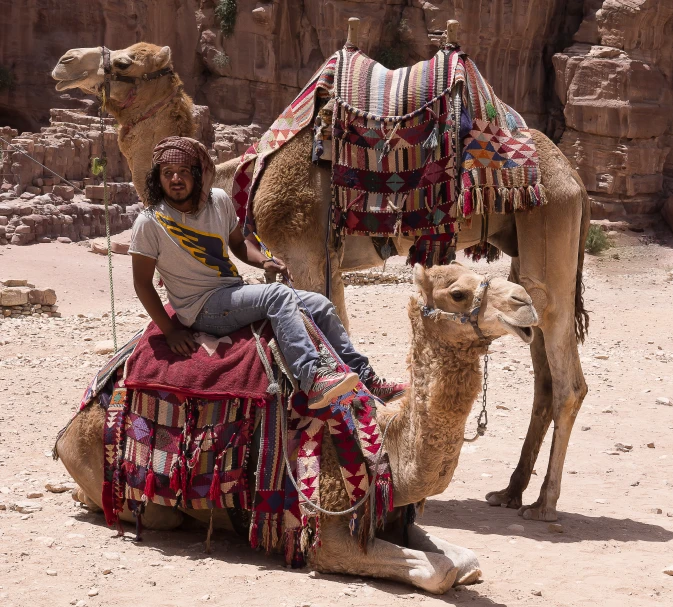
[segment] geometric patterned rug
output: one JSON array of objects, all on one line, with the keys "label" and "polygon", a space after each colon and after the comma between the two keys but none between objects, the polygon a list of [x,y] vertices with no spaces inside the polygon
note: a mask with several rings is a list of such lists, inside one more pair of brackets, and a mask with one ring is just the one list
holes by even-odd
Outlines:
[{"label": "geometric patterned rug", "polygon": [[416,238],[409,261],[429,266],[449,262],[457,223],[476,215],[514,212],[546,204],[545,192],[540,182],[539,159],[530,131],[519,114],[500,100],[479,72],[474,62],[456,47],[444,47],[432,59],[398,70],[388,70],[354,47],[346,46],[331,56],[260,140],[245,153],[234,177],[234,197],[240,219],[248,232],[256,230],[251,200],[268,156],[313,122],[323,99],[331,98],[332,166],[333,207],[332,229],[337,245],[344,234],[392,237],[398,234]]}]

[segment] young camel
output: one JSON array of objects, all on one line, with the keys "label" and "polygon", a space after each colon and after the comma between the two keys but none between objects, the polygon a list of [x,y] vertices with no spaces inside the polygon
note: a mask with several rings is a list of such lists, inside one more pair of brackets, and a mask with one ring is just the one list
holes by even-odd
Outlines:
[{"label": "young camel", "polygon": [[[534,210],[505,215],[490,215],[487,240],[512,258],[511,279],[526,287],[541,318],[531,350],[535,379],[533,407],[529,427],[518,464],[506,489],[487,494],[490,505],[516,508],[525,519],[556,521],[563,466],[573,424],[587,391],[576,342],[583,339],[589,323],[582,299],[582,272],[584,247],[590,219],[588,195],[579,177],[561,151],[541,132],[531,131],[540,156],[540,168],[549,203]],[[328,211],[331,200],[331,176],[329,166],[315,166],[311,161],[312,133],[306,129],[269,158],[255,194],[253,205],[259,236],[291,268],[297,287],[325,293],[326,241]],[[152,146],[167,134],[185,134],[182,117],[192,102],[182,91],[171,103],[130,130],[139,134],[122,147],[134,173],[134,184],[140,193],[144,188],[144,172],[150,167]],[[330,246],[331,297],[346,328],[348,323],[341,272],[383,265],[369,237],[349,236],[339,251]],[[76,88],[99,95],[103,80],[101,48],[70,49],[60,60],[52,74],[60,90]],[[169,84],[168,78],[138,84],[136,98],[123,110],[133,85],[112,81],[109,109],[124,127],[131,116],[140,117],[164,97],[160,88]],[[137,76],[155,71],[170,56],[167,48],[142,43],[111,53],[112,71]],[[553,439],[547,472],[537,500],[532,505],[523,505],[523,493],[528,485],[541,445],[553,419]],[[461,225],[456,247],[460,250],[480,242],[481,217],[475,217],[470,225]],[[217,184],[230,192],[238,158],[217,166]],[[399,253],[405,255],[412,241],[396,241]]]},{"label": "young camel", "polygon": [[[481,385],[480,358],[487,349],[470,324],[422,315],[421,305],[452,313],[469,313],[483,277],[459,264],[428,270],[415,266],[414,279],[420,293],[411,297],[408,310],[412,331],[408,360],[412,386],[395,411],[387,408],[379,410],[378,419],[382,429],[389,426],[385,447],[389,456],[394,485],[394,510],[386,528],[364,554],[358,547],[357,538],[350,536],[347,517],[320,517],[321,543],[310,559],[310,566],[320,571],[390,579],[410,584],[433,593],[443,593],[454,584],[474,583],[482,573],[473,551],[450,544],[415,527],[410,530],[408,549],[399,545],[402,539],[400,507],[443,492],[448,486],[458,462],[467,418]],[[57,443],[56,450],[68,471],[80,486],[77,497],[89,505],[100,507],[103,478],[103,437],[104,411],[94,402],[75,418]],[[497,277],[486,289],[477,324],[489,340],[509,333],[528,343],[533,339],[533,328],[538,319],[531,299],[522,287]],[[321,504],[329,510],[346,510],[349,503],[331,438],[325,434],[320,481]],[[148,528],[169,529],[180,524],[183,514],[170,508],[149,503],[142,522]],[[188,516],[207,517],[208,511],[184,511]],[[220,511],[220,525],[227,528],[226,511]],[[121,518],[131,522],[130,512],[124,512]]]}]

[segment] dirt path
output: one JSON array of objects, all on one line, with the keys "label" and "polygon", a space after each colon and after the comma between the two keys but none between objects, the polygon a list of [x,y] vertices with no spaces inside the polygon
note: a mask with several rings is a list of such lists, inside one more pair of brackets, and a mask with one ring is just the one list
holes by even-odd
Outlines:
[{"label": "dirt path", "polygon": [[[0,509],[0,606],[9,607],[82,605],[172,607],[207,605],[352,605],[373,606],[464,604],[475,605],[644,606],[673,604],[673,579],[662,572],[673,560],[673,407],[656,404],[657,397],[673,398],[673,283],[666,282],[666,271],[673,268],[673,249],[667,246],[625,246],[587,260],[587,307],[593,311],[590,336],[581,353],[590,392],[578,417],[570,445],[559,508],[563,534],[550,533],[545,523],[523,521],[512,510],[487,507],[483,498],[488,491],[504,487],[516,463],[529,418],[532,395],[532,374],[527,348],[507,337],[494,344],[490,367],[490,425],[487,437],[465,447],[453,482],[444,494],[431,498],[419,523],[436,535],[476,550],[484,572],[484,583],[436,598],[397,584],[287,570],[278,558],[252,552],[245,544],[216,535],[212,556],[203,554],[203,534],[185,530],[169,533],[146,532],[142,544],[116,539],[100,515],[88,514],[66,494],[45,492],[47,481],[68,480],[61,465],[49,457],[55,434],[70,417],[92,373],[106,358],[92,353],[96,341],[110,338],[106,260],[80,246],[56,244],[0,248],[0,278],[22,278],[57,291],[62,319],[0,321],[0,505],[27,501],[42,508],[32,514]],[[413,287],[407,285],[346,287],[354,339],[384,376],[404,377],[408,329],[405,306]],[[119,340],[123,342],[147,321],[132,292],[129,257],[114,256]],[[546,441],[526,498],[534,501],[544,476],[550,444]],[[508,273],[503,260],[488,268],[489,273]],[[615,449],[616,442],[633,446],[627,453]],[[27,499],[35,491],[44,497]]]}]

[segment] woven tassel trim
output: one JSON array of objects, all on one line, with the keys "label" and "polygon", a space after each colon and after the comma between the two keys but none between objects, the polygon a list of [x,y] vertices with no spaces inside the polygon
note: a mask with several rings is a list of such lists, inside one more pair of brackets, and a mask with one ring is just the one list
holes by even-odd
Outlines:
[{"label": "woven tassel trim", "polygon": [[527,210],[544,205],[548,202],[545,188],[541,183],[533,186],[521,187],[500,187],[492,186],[472,187],[468,189],[463,189],[459,195],[458,202],[458,210],[461,217],[468,218],[474,215],[482,215],[492,213],[509,213],[513,211]]},{"label": "woven tassel trim", "polygon": [[495,246],[489,243],[481,243],[465,249],[462,252],[470,259],[476,262],[482,259],[486,259],[488,263],[495,261],[502,256],[502,252]]},{"label": "woven tassel trim", "polygon": [[280,546],[280,542],[282,538],[282,515],[275,514],[269,515],[265,513],[261,513],[255,512],[250,527],[249,538],[250,544],[253,549],[263,549],[267,554]]}]

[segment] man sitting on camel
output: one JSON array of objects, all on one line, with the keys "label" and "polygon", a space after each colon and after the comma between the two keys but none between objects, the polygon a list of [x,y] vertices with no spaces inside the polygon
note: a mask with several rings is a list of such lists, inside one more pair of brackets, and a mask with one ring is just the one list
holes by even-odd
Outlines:
[{"label": "man sitting on camel", "polygon": [[[359,378],[374,395],[387,402],[401,396],[408,385],[383,381],[375,374],[366,357],[356,351],[331,302],[325,296],[312,292],[296,291],[281,283],[250,285],[244,283],[228,254],[229,248],[238,259],[250,265],[279,273],[289,282],[291,277],[285,264],[278,258],[268,259],[254,242],[243,237],[232,201],[223,189],[211,188],[216,168],[206,148],[198,141],[184,137],[167,137],[154,148],[152,167],[146,178],[146,198],[149,205],[134,222],[130,250],[135,291],[147,312],[161,330],[174,353],[189,356],[198,348],[193,336],[195,330],[222,337],[263,318],[269,318],[281,351],[302,390],[308,395],[310,409],[322,408],[335,398],[355,389]],[[315,348],[302,319],[301,308],[307,310],[338,355],[354,372],[343,373],[334,371],[325,355]],[[161,277],[178,320],[172,320],[165,310],[152,281],[156,267]]]}]

